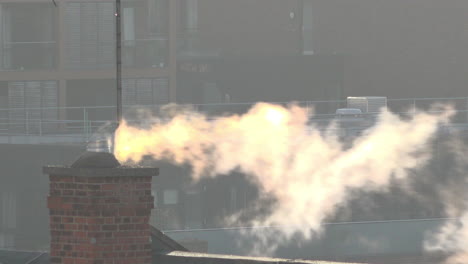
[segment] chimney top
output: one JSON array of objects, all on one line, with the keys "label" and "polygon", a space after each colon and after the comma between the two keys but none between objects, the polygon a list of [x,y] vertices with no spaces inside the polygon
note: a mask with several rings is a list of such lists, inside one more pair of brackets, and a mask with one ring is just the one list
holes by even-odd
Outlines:
[{"label": "chimney top", "polygon": [[70,166],[58,166],[52,165],[43,167],[43,173],[51,175],[73,176],[90,177],[99,177],[130,176],[156,176],[160,173],[158,168],[134,166],[122,166],[117,160],[113,154],[105,152],[85,152]]},{"label": "chimney top", "polygon": [[113,154],[105,152],[84,152],[71,166],[71,168],[116,168],[121,166],[121,165],[117,160]]}]

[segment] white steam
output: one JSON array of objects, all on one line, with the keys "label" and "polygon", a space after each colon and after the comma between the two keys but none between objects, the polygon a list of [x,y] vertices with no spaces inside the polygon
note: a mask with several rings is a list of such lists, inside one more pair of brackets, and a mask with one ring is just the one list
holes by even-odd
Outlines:
[{"label": "white steam", "polygon": [[286,242],[298,234],[308,240],[321,229],[321,224],[326,217],[333,215],[337,207],[346,203],[352,190],[358,189],[371,190],[385,190],[392,179],[405,179],[410,171],[425,165],[431,155],[429,144],[441,123],[446,123],[452,114],[451,110],[445,108],[434,114],[419,112],[404,120],[389,112],[383,112],[379,117],[375,126],[368,130],[349,147],[343,147],[331,128],[327,133],[323,133],[316,127],[307,126],[308,112],[304,109],[293,105],[289,107],[261,103],[254,106],[246,115],[223,117],[210,121],[205,116],[194,113],[184,113],[176,116],[168,122],[160,122],[147,129],[141,129],[122,124],[116,132],[115,156],[122,162],[139,162],[144,156],[149,155],[156,159],[166,159],[178,164],[192,164],[194,180],[204,177],[216,177],[237,170],[246,174],[251,182],[257,185],[262,197],[271,197],[274,201],[273,206],[267,215],[250,222],[254,226],[280,226],[274,236],[261,238],[265,244],[276,245]]},{"label": "white steam", "polygon": [[468,195],[467,190],[468,184],[466,175],[468,160],[466,154],[468,151],[464,143],[455,138],[450,146],[450,150],[453,157],[454,162],[452,170],[445,169],[445,177],[450,179],[448,184],[438,193],[444,204],[444,209],[447,216],[451,218],[444,223],[436,232],[429,233],[424,245],[426,250],[430,252],[437,252],[449,256],[445,262],[447,264],[463,264],[468,263]]}]

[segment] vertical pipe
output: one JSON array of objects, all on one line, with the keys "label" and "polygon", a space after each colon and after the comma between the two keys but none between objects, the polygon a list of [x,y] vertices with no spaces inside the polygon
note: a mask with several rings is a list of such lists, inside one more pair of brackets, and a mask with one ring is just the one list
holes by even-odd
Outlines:
[{"label": "vertical pipe", "polygon": [[177,11],[178,5],[178,1],[174,0],[169,0],[169,34],[168,38],[169,52],[168,64],[169,70],[169,96],[170,102],[176,103],[177,99],[177,52],[176,48],[177,48],[177,18],[178,14]]},{"label": "vertical pipe", "polygon": [[116,18],[116,76],[117,98],[117,125],[121,124],[122,118],[122,74],[121,51],[121,0],[116,0],[116,10],[115,14]]}]

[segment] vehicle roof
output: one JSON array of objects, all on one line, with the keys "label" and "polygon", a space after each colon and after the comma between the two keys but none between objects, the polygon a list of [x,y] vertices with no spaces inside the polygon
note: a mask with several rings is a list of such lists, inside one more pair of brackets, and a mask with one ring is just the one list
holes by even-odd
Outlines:
[{"label": "vehicle roof", "polygon": [[356,108],[341,108],[336,110],[336,114],[347,115],[362,114],[362,111],[360,109]]}]

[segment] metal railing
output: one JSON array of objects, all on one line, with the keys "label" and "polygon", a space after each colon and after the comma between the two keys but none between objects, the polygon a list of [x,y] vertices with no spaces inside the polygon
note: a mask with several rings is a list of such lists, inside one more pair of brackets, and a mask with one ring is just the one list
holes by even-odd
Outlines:
[{"label": "metal railing", "polygon": [[[115,106],[91,106],[89,107],[54,107],[32,108],[12,108],[0,109],[0,135],[31,136],[73,136],[80,137],[85,141],[104,126],[115,123]],[[388,99],[388,106],[390,110],[403,116],[412,114],[418,109],[429,110],[431,106],[437,103],[442,104],[452,104],[456,112],[453,122],[464,128],[464,124],[468,124],[468,97],[458,98],[418,98]],[[180,105],[181,108],[189,109],[206,114],[210,118],[215,118],[224,115],[246,113],[256,103],[233,103]],[[311,118],[312,122],[326,125],[328,121],[336,117],[335,112],[336,108],[346,107],[346,101],[340,100],[333,101],[300,101],[295,104],[315,111]],[[139,106],[124,106],[124,118],[137,123],[148,122],[146,117],[161,115],[161,105],[143,105]],[[276,104],[287,106],[291,102],[272,102]],[[375,116],[376,112],[367,115]],[[352,128],[354,133],[357,128]],[[142,119],[142,113],[146,114]]]}]

